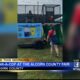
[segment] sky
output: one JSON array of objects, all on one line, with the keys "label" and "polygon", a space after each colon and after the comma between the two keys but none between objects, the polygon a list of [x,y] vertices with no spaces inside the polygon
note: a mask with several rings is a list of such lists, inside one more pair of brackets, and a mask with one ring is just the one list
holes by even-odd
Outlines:
[{"label": "sky", "polygon": [[43,3],[48,4],[58,4],[62,5],[62,0],[18,0],[18,4],[34,4],[34,5],[38,3],[39,1],[39,4],[45,4]]}]

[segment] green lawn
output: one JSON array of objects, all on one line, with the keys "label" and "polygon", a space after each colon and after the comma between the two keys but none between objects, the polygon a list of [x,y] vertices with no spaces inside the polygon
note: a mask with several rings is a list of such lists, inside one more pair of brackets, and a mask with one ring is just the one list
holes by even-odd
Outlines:
[{"label": "green lawn", "polygon": [[[59,61],[57,62],[62,61],[62,59],[60,56],[59,58],[50,54],[50,49],[37,50],[33,49],[18,49],[18,58],[33,58],[37,60],[38,61],[43,61],[52,62],[50,61],[54,62]],[[27,72],[18,73],[18,79],[61,79],[62,75],[63,74],[57,73],[51,73],[47,71],[25,71]],[[61,53],[61,52],[60,51],[60,53]],[[54,53],[53,52],[53,54],[54,54]]]},{"label": "green lawn", "polygon": [[52,73],[48,71],[43,71],[45,70],[41,71],[29,71],[23,72],[18,74],[18,79],[58,79],[58,80],[62,79],[62,74],[58,73]]},{"label": "green lawn", "polygon": [[[58,61],[62,61],[62,57],[56,57],[54,53],[53,51],[54,56],[53,54],[52,56],[50,53],[50,49],[37,50],[33,49],[18,49],[18,58],[34,58],[38,60],[39,61],[50,61],[54,62]],[[61,55],[61,52],[60,53]]]}]

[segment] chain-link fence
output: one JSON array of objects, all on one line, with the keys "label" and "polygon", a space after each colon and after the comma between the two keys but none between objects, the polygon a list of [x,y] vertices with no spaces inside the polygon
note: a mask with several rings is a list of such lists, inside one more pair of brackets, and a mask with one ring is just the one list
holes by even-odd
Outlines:
[{"label": "chain-link fence", "polygon": [[18,5],[18,14],[28,14],[30,10],[32,13],[33,14],[42,14],[42,5]]},{"label": "chain-link fence", "polygon": [[[56,18],[61,16],[61,6],[59,5],[55,6],[57,5],[47,5],[47,7],[46,9],[46,5],[18,5],[18,21],[19,23],[23,23],[27,22],[32,23],[33,22],[40,23],[51,22],[46,19],[46,18],[50,16],[50,17],[54,16],[52,17]],[[47,14],[48,11],[48,16]],[[47,21],[46,22],[46,20],[47,20]],[[53,21],[52,20],[52,22],[53,22]]]}]

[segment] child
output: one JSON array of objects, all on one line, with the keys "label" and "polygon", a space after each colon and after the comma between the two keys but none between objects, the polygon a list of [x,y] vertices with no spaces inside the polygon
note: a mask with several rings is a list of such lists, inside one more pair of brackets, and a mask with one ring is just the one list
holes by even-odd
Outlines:
[{"label": "child", "polygon": [[57,39],[56,32],[53,27],[52,25],[51,28],[48,33],[47,40],[48,41],[49,39],[51,48],[51,54],[53,54],[53,50],[55,50],[56,55],[58,58],[59,54],[57,43]]}]

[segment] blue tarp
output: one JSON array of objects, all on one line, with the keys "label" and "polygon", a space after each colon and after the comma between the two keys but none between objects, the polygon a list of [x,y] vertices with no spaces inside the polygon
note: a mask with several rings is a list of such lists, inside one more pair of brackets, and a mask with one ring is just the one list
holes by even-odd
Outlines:
[{"label": "blue tarp", "polygon": [[42,24],[40,23],[19,23],[18,26],[18,38],[41,38],[42,36]]},{"label": "blue tarp", "polygon": [[42,36],[42,30],[43,32],[42,24],[40,23],[17,23],[19,24],[15,23],[17,24],[0,24],[0,34],[5,34],[10,33],[8,34],[12,33],[16,33],[18,38],[41,38]]}]

